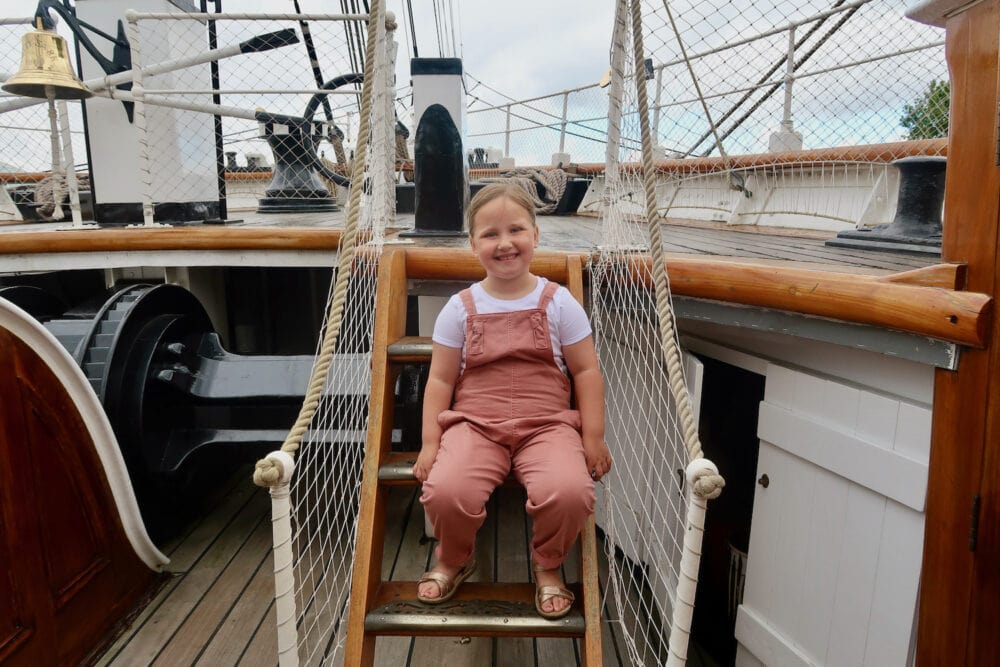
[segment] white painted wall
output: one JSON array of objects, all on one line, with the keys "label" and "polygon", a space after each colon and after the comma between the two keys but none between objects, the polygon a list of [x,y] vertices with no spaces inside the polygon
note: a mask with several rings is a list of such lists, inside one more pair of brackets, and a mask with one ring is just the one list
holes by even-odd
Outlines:
[{"label": "white painted wall", "polygon": [[[213,116],[206,114],[146,105],[147,125],[151,150],[152,197],[154,202],[218,201]],[[86,100],[87,127],[97,204],[142,202],[143,187],[139,177],[138,144],[134,125],[129,123],[122,103],[99,97]],[[158,21],[151,30],[152,22],[140,22],[142,64],[149,64],[191,55],[193,48],[208,50],[204,23],[192,21]],[[180,12],[177,6],[167,0],[77,0],[78,17],[112,35],[116,34],[116,24],[128,8],[143,12]],[[144,82],[146,88],[169,89],[181,87],[211,88],[210,68],[208,64],[150,78]],[[103,76],[104,72],[85,50],[80,49],[84,79]],[[98,39],[94,42],[106,58],[111,59],[111,46],[106,40]]]}]

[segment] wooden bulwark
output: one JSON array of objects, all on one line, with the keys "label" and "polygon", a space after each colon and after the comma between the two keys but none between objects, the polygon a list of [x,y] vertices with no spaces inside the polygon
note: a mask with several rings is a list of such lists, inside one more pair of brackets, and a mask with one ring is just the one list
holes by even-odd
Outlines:
[{"label": "wooden bulwark", "polygon": [[[992,313],[992,300],[988,295],[892,281],[872,276],[685,257],[670,257],[666,263],[672,294],[782,310],[905,331],[976,347],[985,346]],[[412,278],[435,277],[454,280],[477,280],[484,275],[482,268],[467,250],[418,248],[407,251],[407,273]],[[565,254],[538,252],[532,264],[532,272],[559,282],[566,282]],[[634,276],[649,276],[649,256],[636,256]]]},{"label": "wooden bulwark", "polygon": [[[905,331],[975,347],[984,347],[991,318],[991,298],[986,294],[954,290],[966,280],[962,264],[943,264],[886,276],[876,276],[731,261],[712,257],[669,256],[666,264],[673,294],[782,310]],[[11,232],[0,237],[0,251],[7,254],[34,254],[70,252],[296,250],[337,250],[341,234],[339,229],[316,227],[182,227],[174,228],[99,230],[51,232]],[[406,249],[406,272],[411,279],[424,279],[433,276],[457,280],[478,280],[484,276],[482,268],[468,249],[419,247]],[[541,251],[536,252],[531,271],[559,283],[567,282],[566,257],[576,253]]]},{"label": "wooden bulwark", "polygon": [[9,232],[0,237],[0,252],[7,254],[42,254],[68,252],[179,251],[203,250],[337,250],[342,233],[340,229],[317,227],[218,227],[209,225],[159,228],[134,228],[32,232]]}]

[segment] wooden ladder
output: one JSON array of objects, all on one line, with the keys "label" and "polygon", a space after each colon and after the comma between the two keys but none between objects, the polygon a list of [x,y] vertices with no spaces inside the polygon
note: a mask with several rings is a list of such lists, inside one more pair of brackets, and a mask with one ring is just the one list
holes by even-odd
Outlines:
[{"label": "wooden ladder", "polygon": [[[440,605],[424,605],[416,599],[416,581],[381,581],[387,493],[391,485],[418,485],[411,471],[417,452],[390,452],[395,379],[403,363],[430,363],[431,339],[405,336],[407,289],[407,259],[412,250],[394,249],[384,252],[378,270],[375,329],[372,353],[371,400],[359,513],[345,659],[345,665],[373,665],[377,636],[415,636],[570,637],[582,638],[581,659],[584,666],[595,667],[602,662],[596,531],[593,515],[587,521],[581,535],[582,582],[568,586],[576,589],[577,601],[569,615],[560,620],[547,620],[538,615],[534,606],[534,583],[464,583],[451,600]],[[544,269],[535,273],[553,279],[561,278],[574,297],[583,302],[582,256],[571,255],[548,276]],[[490,615],[476,609],[504,609],[503,615]],[[431,276],[424,273],[420,278],[445,279],[444,275]]]}]

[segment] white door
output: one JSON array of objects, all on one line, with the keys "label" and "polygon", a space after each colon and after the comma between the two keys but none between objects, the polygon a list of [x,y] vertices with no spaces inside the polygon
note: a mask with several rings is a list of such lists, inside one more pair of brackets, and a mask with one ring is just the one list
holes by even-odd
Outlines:
[{"label": "white door", "polygon": [[911,661],[921,557],[931,418],[929,406],[771,364],[768,370],[758,429],[760,448],[744,598],[737,615],[736,637],[740,644],[736,664],[879,666],[908,665]]}]

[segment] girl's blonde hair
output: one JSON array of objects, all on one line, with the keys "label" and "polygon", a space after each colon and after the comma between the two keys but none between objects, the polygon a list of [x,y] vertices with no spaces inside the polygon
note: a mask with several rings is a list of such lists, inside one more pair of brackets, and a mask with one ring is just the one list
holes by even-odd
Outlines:
[{"label": "girl's blonde hair", "polygon": [[468,233],[470,237],[474,234],[474,220],[479,211],[490,202],[501,197],[506,197],[526,211],[533,227],[536,225],[534,202],[528,193],[514,181],[510,180],[491,182],[478,191],[471,201],[467,212],[468,218]]}]

